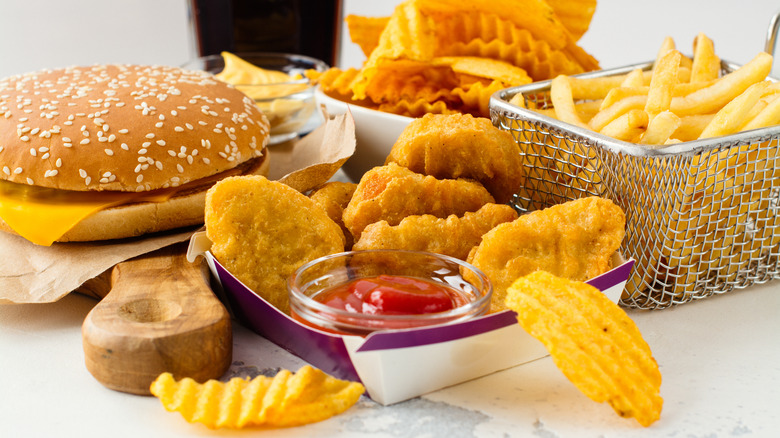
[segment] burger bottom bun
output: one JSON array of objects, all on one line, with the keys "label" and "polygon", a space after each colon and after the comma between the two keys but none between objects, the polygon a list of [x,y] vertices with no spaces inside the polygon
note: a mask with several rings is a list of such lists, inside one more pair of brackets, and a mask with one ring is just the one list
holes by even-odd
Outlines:
[{"label": "burger bottom bun", "polygon": [[[203,224],[206,192],[214,183],[178,194],[163,202],[146,202],[121,205],[98,211],[77,224],[55,241],[60,242],[94,241],[119,239],[138,236],[178,228]],[[253,174],[267,176],[270,163],[267,148],[261,157],[255,158],[242,174],[247,175]],[[18,234],[12,229],[0,218],[0,230],[14,234]]]}]

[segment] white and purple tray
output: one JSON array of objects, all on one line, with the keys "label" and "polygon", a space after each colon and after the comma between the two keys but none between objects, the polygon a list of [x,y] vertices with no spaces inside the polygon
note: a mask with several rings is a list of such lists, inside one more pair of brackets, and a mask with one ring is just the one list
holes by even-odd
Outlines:
[{"label": "white and purple tray", "polygon": [[[517,322],[515,313],[509,310],[476,318],[465,322],[433,327],[371,333],[366,337],[330,334],[299,323],[264,300],[248,288],[223,267],[208,250],[211,244],[203,232],[193,235],[187,257],[193,262],[198,255],[204,255],[214,277],[219,280],[222,290],[217,292],[238,320],[257,333],[325,372],[342,379],[362,382],[373,400],[385,405],[400,402],[439,389],[541,358],[548,354],[543,345],[525,332]],[[633,259],[587,282],[598,288],[614,302],[618,301],[631,271]]]}]

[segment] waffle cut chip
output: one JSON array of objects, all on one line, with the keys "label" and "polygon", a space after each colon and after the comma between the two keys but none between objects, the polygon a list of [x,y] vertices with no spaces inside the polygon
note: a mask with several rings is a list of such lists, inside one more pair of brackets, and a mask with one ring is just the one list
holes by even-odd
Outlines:
[{"label": "waffle cut chip", "polygon": [[351,14],[345,17],[345,21],[347,26],[351,41],[359,46],[364,55],[368,57],[378,44],[380,35],[389,21],[389,17],[368,17]]},{"label": "waffle cut chip", "polygon": [[260,375],[250,380],[235,377],[227,382],[211,380],[201,384],[188,377],[178,381],[169,373],[162,373],[151,385],[151,393],[159,399],[167,411],[178,412],[190,423],[201,423],[212,429],[223,428],[237,429],[256,426],[275,427],[287,427],[308,424],[324,420],[345,411],[357,402],[365,390],[362,384],[337,379],[307,365],[293,373],[283,369],[273,378]]},{"label": "waffle cut chip", "polygon": [[597,5],[597,0],[545,0],[553,9],[560,20],[575,40],[579,40],[589,28],[594,13]]},{"label": "waffle cut chip", "polygon": [[636,326],[627,314],[597,289],[585,283],[560,278],[544,271],[537,271],[515,281],[507,290],[506,305],[517,313],[518,322],[526,331],[545,345],[556,365],[571,382],[588,397],[597,402],[608,402],[621,417],[634,418],[643,426],[648,427],[659,419],[663,403],[660,393],[661,374],[650,349]]}]

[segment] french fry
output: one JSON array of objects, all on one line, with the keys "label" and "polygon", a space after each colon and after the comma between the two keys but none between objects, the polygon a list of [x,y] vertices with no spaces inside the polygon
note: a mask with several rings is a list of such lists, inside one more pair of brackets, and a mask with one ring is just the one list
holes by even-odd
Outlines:
[{"label": "french fry", "polygon": [[682,55],[677,50],[669,50],[659,58],[654,67],[645,107],[647,113],[650,121],[658,114],[669,109],[672,99],[672,94],[673,88],[678,82],[678,74],[680,62]]},{"label": "french fry", "polygon": [[704,34],[700,32],[694,40],[694,52],[690,82],[692,83],[707,82],[718,78],[720,71],[720,59],[715,54],[713,41]]},{"label": "french fry", "polygon": [[750,110],[759,100],[764,89],[768,86],[768,82],[762,81],[752,85],[744,92],[735,98],[722,108],[704,130],[699,137],[700,139],[721,136],[731,134],[737,131],[742,124]]},{"label": "french fry", "polygon": [[627,112],[606,125],[599,133],[606,135],[619,140],[633,142],[638,139],[648,126],[648,114],[644,111],[640,109],[635,109]]},{"label": "french fry", "polygon": [[615,103],[627,97],[636,96],[647,96],[649,91],[649,87],[645,86],[629,87],[621,86],[612,89],[604,98],[600,107],[600,110],[606,109]]},{"label": "french fry", "polygon": [[653,66],[653,70],[658,65],[662,57],[668,52],[676,49],[676,45],[674,39],[668,35],[664,39],[658,51]]},{"label": "french fry", "polygon": [[[603,99],[609,92],[613,88],[622,86],[624,81],[634,72],[624,75],[589,78],[584,78],[570,77],[573,98],[579,100],[592,100]],[[643,71],[642,74],[643,83],[640,85],[648,85],[652,74],[650,71]]]},{"label": "french fry", "polygon": [[573,125],[584,128],[588,127],[580,118],[576,111],[573,100],[572,93],[572,89],[569,76],[561,75],[552,80],[550,96],[555,109],[556,117],[560,120]]},{"label": "french fry", "polygon": [[697,139],[714,117],[714,114],[705,114],[703,115],[693,115],[680,117],[681,122],[679,127],[670,137],[683,141],[691,141]]},{"label": "french fry", "polygon": [[679,127],[681,123],[681,119],[669,110],[660,113],[648,123],[646,131],[642,135],[640,139],[640,144],[651,145],[666,145],[672,135]]},{"label": "french fry", "polygon": [[605,109],[600,111],[590,120],[589,125],[592,130],[599,132],[608,124],[617,118],[629,111],[635,109],[644,109],[647,101],[647,96],[643,95],[637,95],[624,98]]},{"label": "french fry", "polygon": [[620,84],[621,87],[627,87],[632,88],[645,86],[645,74],[643,70],[639,69],[633,69],[630,73],[626,75],[624,80]]},{"label": "french fry", "polygon": [[775,95],[770,99],[764,102],[763,109],[756,115],[745,123],[740,130],[748,130],[761,128],[780,124],[780,96]]},{"label": "french fry", "polygon": [[684,97],[673,98],[670,109],[679,116],[698,114],[706,114],[716,112],[730,101],[743,92],[751,85],[765,79],[771,70],[772,66],[772,56],[762,51],[749,62],[738,69],[722,77],[711,85],[707,87],[694,92]]}]

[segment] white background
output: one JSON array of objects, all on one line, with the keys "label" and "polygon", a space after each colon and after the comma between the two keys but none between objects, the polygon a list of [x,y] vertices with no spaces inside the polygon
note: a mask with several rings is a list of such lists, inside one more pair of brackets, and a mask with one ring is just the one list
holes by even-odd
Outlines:
[{"label": "white background", "polygon": [[[45,68],[61,67],[77,64],[110,63],[136,63],[182,65],[195,55],[186,0],[3,0],[0,4],[0,77]],[[743,64],[764,48],[769,20],[773,14],[780,11],[780,2],[767,0],[738,1],[726,0],[700,1],[674,0],[657,0],[648,2],[600,0],[591,27],[579,43],[601,62],[602,67],[609,68],[652,59],[665,36],[672,36],[683,51],[689,51],[694,36],[702,31],[715,41],[717,53],[724,59]],[[344,13],[379,16],[389,15],[399,0],[344,0]],[[364,56],[344,32],[339,66],[359,66]]]}]

